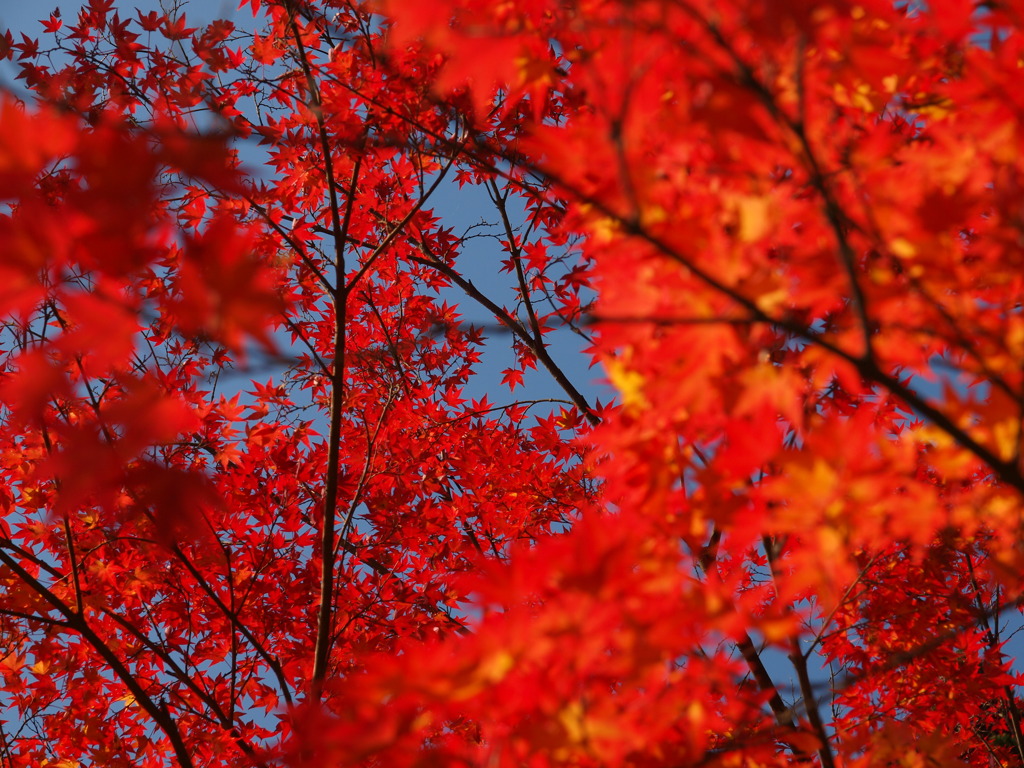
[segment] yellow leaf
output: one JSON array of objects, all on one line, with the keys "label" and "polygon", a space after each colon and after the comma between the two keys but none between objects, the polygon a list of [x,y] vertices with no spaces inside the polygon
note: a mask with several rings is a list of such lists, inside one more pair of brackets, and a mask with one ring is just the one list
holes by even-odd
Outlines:
[{"label": "yellow leaf", "polygon": [[623,403],[627,408],[640,409],[647,407],[648,402],[643,392],[645,377],[641,374],[628,368],[625,362],[620,358],[612,358],[605,361],[605,366],[610,382],[618,389],[622,396]]},{"label": "yellow leaf", "polygon": [[586,733],[584,723],[584,714],[582,705],[578,700],[571,702],[559,712],[558,718],[565,731],[569,741],[573,743],[580,743],[584,740]]},{"label": "yellow leaf", "polygon": [[30,509],[40,508],[46,505],[47,501],[45,492],[38,487],[22,487],[21,497],[19,501],[20,506]]},{"label": "yellow leaf", "polygon": [[585,217],[594,241],[599,244],[607,244],[620,235],[621,231],[621,223],[615,219],[601,214],[588,204],[579,205],[579,212]]},{"label": "yellow leaf", "polygon": [[479,670],[481,677],[490,682],[496,682],[502,679],[511,670],[515,663],[515,658],[507,651],[499,651],[483,661],[480,666]]},{"label": "yellow leaf", "polygon": [[547,86],[553,85],[556,79],[554,70],[550,62],[528,55],[521,55],[514,60],[520,85],[541,84]]},{"label": "yellow leaf", "polygon": [[895,255],[902,258],[911,258],[915,256],[917,251],[914,245],[908,240],[902,237],[898,237],[889,242],[889,250]]},{"label": "yellow leaf", "polygon": [[739,237],[742,242],[752,242],[760,239],[766,235],[771,227],[771,202],[769,198],[752,196],[740,196],[736,202],[739,221]]},{"label": "yellow leaf", "polygon": [[759,621],[758,628],[768,643],[780,643],[792,637],[797,628],[794,620],[792,616],[788,615],[785,616]]},{"label": "yellow leaf", "polygon": [[1008,418],[995,423],[991,428],[993,440],[995,444],[997,454],[1005,460],[1009,460],[1014,454],[1017,449],[1018,444],[1019,418]]}]

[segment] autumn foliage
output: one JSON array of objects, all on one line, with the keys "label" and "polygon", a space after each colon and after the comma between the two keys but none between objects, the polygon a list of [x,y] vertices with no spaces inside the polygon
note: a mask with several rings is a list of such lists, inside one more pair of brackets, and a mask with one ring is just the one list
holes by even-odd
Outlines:
[{"label": "autumn foliage", "polygon": [[[1024,764],[1018,642],[1024,578],[1024,3],[957,0],[516,0],[246,0],[233,19],[193,24],[194,8],[128,13],[110,0],[89,0],[74,19],[54,13],[35,30],[0,33],[0,53],[20,82],[0,103],[0,766],[454,766],[983,766]],[[581,347],[600,365],[587,377],[572,373]]]}]

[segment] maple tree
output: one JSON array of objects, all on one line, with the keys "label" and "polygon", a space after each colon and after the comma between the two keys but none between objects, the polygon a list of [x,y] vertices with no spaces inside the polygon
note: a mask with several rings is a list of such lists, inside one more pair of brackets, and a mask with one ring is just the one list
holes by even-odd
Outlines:
[{"label": "maple tree", "polygon": [[[1016,2],[653,0],[356,2],[244,1],[253,21],[190,26],[187,6],[128,13],[109,0],[89,0],[74,20],[51,14],[40,37],[7,32],[0,44],[33,98],[4,97],[0,111],[1,502],[1,752],[4,765],[441,765],[450,766],[1012,765],[1024,762],[1013,631],[1024,594],[1021,520],[1024,363],[1021,61],[1024,6]],[[619,392],[616,405],[602,406],[570,373],[556,335],[577,334]],[[444,209],[456,188],[487,204],[494,224],[469,225]],[[499,395],[481,358],[505,338],[512,344]],[[532,398],[536,367],[562,394]]]}]

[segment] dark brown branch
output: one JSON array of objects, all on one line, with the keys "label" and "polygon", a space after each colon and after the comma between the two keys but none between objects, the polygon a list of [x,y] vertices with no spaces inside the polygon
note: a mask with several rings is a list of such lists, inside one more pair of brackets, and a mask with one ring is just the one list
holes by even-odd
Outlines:
[{"label": "dark brown branch", "polygon": [[201,687],[186,670],[181,669],[172,656],[127,620],[108,609],[103,609],[103,613],[110,618],[151,652],[157,656],[174,672],[178,679],[204,703],[213,713],[219,726],[228,733],[238,746],[240,750],[253,759],[257,768],[265,768],[266,764],[257,759],[257,750],[243,738],[232,720],[208,691]]},{"label": "dark brown branch", "polygon": [[[798,729],[799,725],[794,708],[786,705],[749,634],[744,632],[736,646],[739,651],[760,689],[769,695],[768,704],[779,726],[788,731]],[[702,547],[698,554],[697,563],[706,576],[717,575],[716,563],[722,535],[721,530],[716,527],[711,534],[707,544]],[[789,743],[795,758],[805,759],[809,756],[794,743]]]},{"label": "dark brown branch", "polygon": [[106,663],[139,704],[169,739],[177,761],[184,768],[194,768],[191,753],[178,728],[176,722],[166,710],[154,701],[125,664],[89,625],[85,617],[58,597],[22,567],[20,563],[0,547],[0,560],[10,568],[26,586],[30,588],[65,618],[66,625],[85,639]]},{"label": "dark brown branch", "polygon": [[576,388],[557,364],[551,357],[544,345],[534,340],[533,336],[522,324],[455,270],[434,256],[423,241],[412,240],[426,258],[412,257],[416,262],[437,270],[446,276],[469,296],[493,313],[497,319],[515,335],[521,339],[536,356],[585,417],[590,424],[595,425],[601,421],[584,396]]},{"label": "dark brown branch", "polygon": [[345,387],[345,353],[347,326],[347,292],[345,288],[345,247],[359,179],[362,155],[358,155],[355,161],[343,221],[341,216],[331,147],[324,117],[320,92],[313,75],[292,8],[289,20],[310,97],[310,107],[316,120],[328,191],[335,252],[335,281],[333,293],[335,315],[333,347],[334,353],[330,406],[327,465],[324,491],[320,555],[321,559],[320,600],[314,646],[314,656],[310,695],[313,700],[321,699],[332,647],[336,524],[340,462],[341,426]]},{"label": "dark brown branch", "polygon": [[203,591],[229,620],[237,631],[241,633],[252,646],[255,651],[268,665],[278,682],[283,697],[288,704],[292,705],[292,698],[290,688],[284,675],[282,665],[263,645],[253,634],[251,630],[241,621],[236,613],[227,606],[179,546],[175,545],[171,550],[182,563]]}]

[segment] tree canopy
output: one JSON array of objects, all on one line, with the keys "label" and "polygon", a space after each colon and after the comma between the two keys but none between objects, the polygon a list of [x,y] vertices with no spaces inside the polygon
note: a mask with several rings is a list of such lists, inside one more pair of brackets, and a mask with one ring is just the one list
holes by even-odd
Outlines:
[{"label": "tree canopy", "polygon": [[[1024,506],[1024,5],[1016,0],[516,0],[246,0],[232,19],[192,26],[188,3],[152,9],[88,0],[73,19],[54,11],[38,29],[0,33],[0,54],[19,74],[0,103],[0,766],[418,766],[664,768],[691,766],[1004,766],[1024,764],[1017,630],[1024,596]],[[583,347],[617,393],[608,403],[571,362]],[[457,212],[460,198],[487,210],[479,223]]]}]

